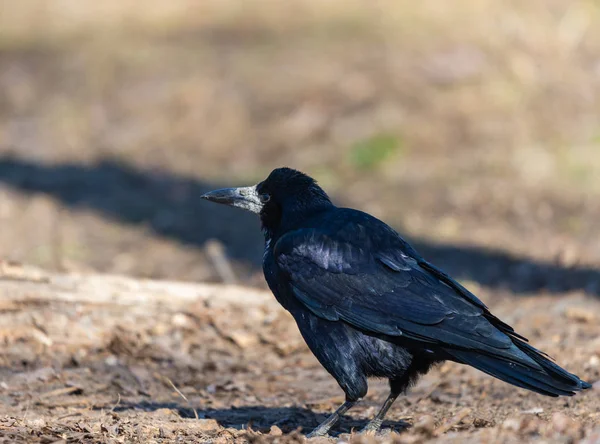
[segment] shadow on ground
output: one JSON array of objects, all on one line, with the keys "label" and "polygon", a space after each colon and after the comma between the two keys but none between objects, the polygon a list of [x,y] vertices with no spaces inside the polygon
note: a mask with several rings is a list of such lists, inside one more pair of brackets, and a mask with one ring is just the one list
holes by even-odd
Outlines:
[{"label": "shadow on ground", "polygon": [[[12,157],[0,157],[0,183],[25,193],[44,193],[72,208],[91,210],[118,222],[149,227],[156,234],[170,238],[187,245],[201,247],[210,239],[218,239],[225,245],[228,254],[232,259],[250,264],[255,270],[260,268],[262,239],[257,218],[251,214],[202,201],[199,196],[208,190],[237,184],[216,184],[192,178],[174,176],[160,171],[146,171],[112,160],[104,160],[92,166],[74,164],[46,165]],[[592,268],[576,266],[568,267],[549,262],[543,262],[524,257],[518,257],[502,251],[466,246],[433,243],[424,239],[410,239],[422,255],[458,279],[467,279],[492,288],[505,288],[519,294],[544,290],[554,293],[576,290],[581,290],[600,296],[600,271]]]},{"label": "shadow on ground", "polygon": [[[189,407],[184,407],[176,403],[140,402],[142,403],[122,403],[113,410],[119,412],[134,410],[149,412],[165,409],[177,411],[180,417],[194,419],[197,412],[198,418],[207,418],[216,420],[221,426],[227,428],[246,429],[251,426],[252,430],[268,433],[272,425],[276,425],[287,434],[300,428],[302,433],[309,433],[328,417],[331,412],[317,413],[301,407],[282,407],[246,406],[227,409],[196,409],[195,414],[193,409]],[[348,433],[361,430],[368,423],[368,419],[356,419],[345,414],[331,431],[331,435],[335,436],[341,433]],[[389,429],[398,432],[407,428],[409,424],[403,421],[384,421],[382,429]]]}]

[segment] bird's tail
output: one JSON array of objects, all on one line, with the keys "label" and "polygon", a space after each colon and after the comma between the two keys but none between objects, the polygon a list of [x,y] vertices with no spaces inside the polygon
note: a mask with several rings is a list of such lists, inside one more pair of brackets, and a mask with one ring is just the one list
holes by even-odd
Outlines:
[{"label": "bird's tail", "polygon": [[543,353],[520,339],[512,338],[514,344],[508,353],[512,358],[504,354],[502,356],[486,354],[479,351],[465,350],[445,350],[459,362],[467,364],[510,384],[548,396],[571,396],[582,390],[591,388],[591,385],[575,375],[568,372],[553,362]]}]

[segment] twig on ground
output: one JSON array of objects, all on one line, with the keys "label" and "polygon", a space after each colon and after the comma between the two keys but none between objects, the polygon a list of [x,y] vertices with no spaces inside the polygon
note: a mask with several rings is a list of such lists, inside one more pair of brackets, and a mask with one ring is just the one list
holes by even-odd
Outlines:
[{"label": "twig on ground", "polygon": [[116,408],[117,408],[121,401],[121,398],[120,393],[117,393],[118,398],[116,402],[108,412],[109,413],[113,412]]},{"label": "twig on ground", "polygon": [[196,419],[200,419],[199,418],[197,411],[191,404],[187,397],[179,390],[171,380],[171,379],[165,376],[159,374],[158,376],[161,378],[171,386],[176,392],[179,396],[185,400],[188,405],[193,411]]}]

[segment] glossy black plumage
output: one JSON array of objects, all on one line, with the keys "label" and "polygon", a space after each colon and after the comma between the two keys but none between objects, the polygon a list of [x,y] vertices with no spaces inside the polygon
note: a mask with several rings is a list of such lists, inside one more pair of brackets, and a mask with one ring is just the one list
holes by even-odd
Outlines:
[{"label": "glossy black plumage", "polygon": [[[509,383],[549,396],[571,395],[590,386],[558,366],[529,344],[509,326],[494,316],[479,299],[458,283],[419,256],[416,251],[385,223],[363,212],[334,206],[325,193],[311,178],[294,170],[284,168],[273,171],[269,177],[254,188],[261,201],[260,215],[266,240],[263,268],[266,279],[277,300],[293,315],[302,335],[315,356],[339,383],[351,403],[363,397],[367,390],[367,377],[388,377],[392,390],[391,401],[413,381],[437,362],[451,360],[470,365]],[[331,424],[319,429],[326,432]]]}]

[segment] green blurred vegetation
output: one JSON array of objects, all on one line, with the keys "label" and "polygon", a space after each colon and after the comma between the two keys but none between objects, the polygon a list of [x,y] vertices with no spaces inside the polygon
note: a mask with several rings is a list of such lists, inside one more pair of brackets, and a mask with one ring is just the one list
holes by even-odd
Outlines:
[{"label": "green blurred vegetation", "polygon": [[367,170],[375,168],[384,162],[390,159],[392,155],[397,154],[401,151],[403,147],[402,140],[397,136],[390,134],[380,134],[354,143],[350,150],[351,161],[357,168]]}]

